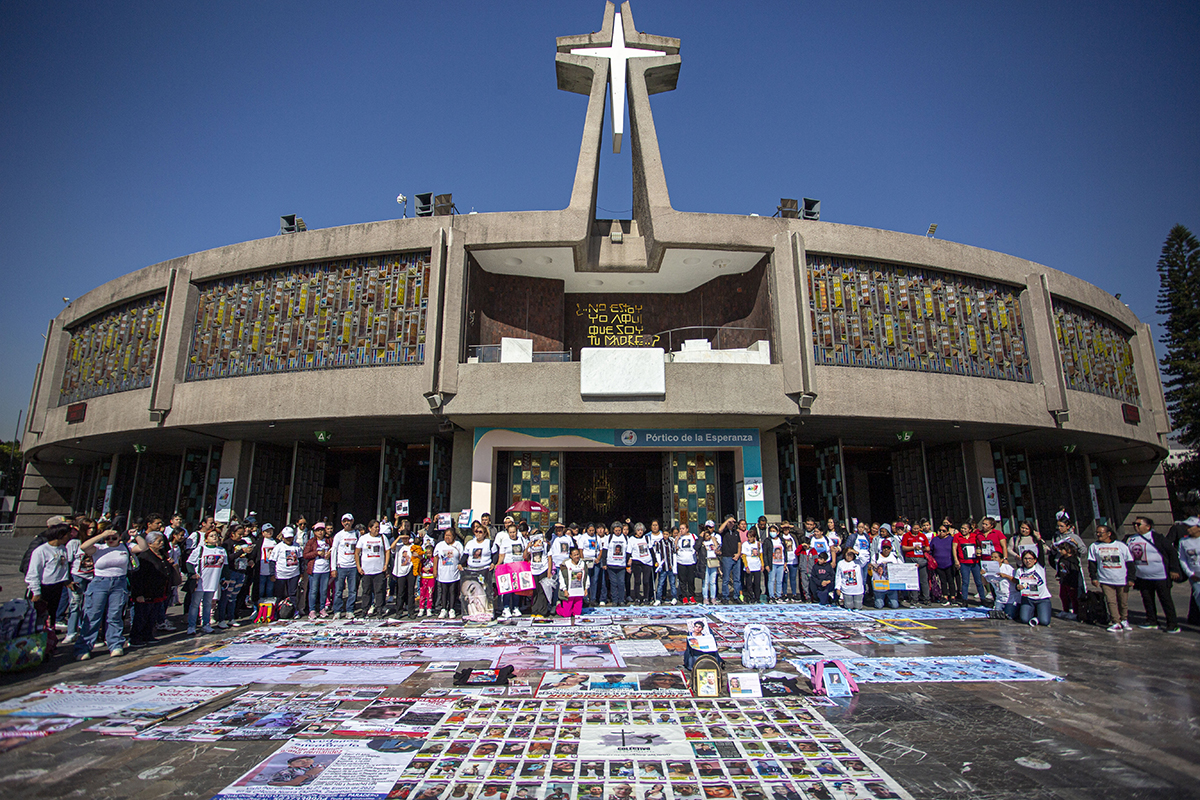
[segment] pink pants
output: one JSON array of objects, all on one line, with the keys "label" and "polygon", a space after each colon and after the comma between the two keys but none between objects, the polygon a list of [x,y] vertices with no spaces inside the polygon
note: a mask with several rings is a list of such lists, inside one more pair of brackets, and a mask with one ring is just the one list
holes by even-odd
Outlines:
[{"label": "pink pants", "polygon": [[562,617],[573,617],[581,615],[582,611],[582,597],[575,598],[567,598],[560,601],[555,612]]}]

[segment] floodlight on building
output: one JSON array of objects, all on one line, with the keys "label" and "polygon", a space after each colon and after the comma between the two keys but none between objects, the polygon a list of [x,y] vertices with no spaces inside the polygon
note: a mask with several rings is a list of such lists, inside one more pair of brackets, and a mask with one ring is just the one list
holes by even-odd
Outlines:
[{"label": "floodlight on building", "polygon": [[280,217],[280,234],[291,234],[307,230],[306,224],[302,218],[294,214],[284,215]]},{"label": "floodlight on building", "polygon": [[402,218],[406,218],[407,212],[407,196],[403,194],[399,194],[396,198],[397,204],[402,204]]},{"label": "floodlight on building", "polygon": [[791,219],[795,219],[799,217],[799,210],[798,201],[793,198],[781,198],[777,211],[778,215],[782,218]]},{"label": "floodlight on building", "polygon": [[930,224],[926,234],[927,238],[934,238],[938,225],[937,223]]},{"label": "floodlight on building", "polygon": [[801,215],[802,219],[820,221],[820,201],[817,199],[807,198],[803,198],[803,205]]},{"label": "floodlight on building", "polygon": [[436,412],[443,406],[443,398],[441,394],[436,392],[431,392],[424,395],[431,411]]},{"label": "floodlight on building", "polygon": [[817,396],[815,392],[805,392],[800,395],[797,402],[800,410],[803,411],[811,411],[813,405]]}]

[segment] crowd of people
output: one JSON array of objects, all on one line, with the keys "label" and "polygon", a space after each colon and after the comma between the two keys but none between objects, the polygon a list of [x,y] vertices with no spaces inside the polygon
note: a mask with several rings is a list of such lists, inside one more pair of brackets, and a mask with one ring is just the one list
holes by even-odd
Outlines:
[{"label": "crowd of people", "polygon": [[[1129,629],[1128,594],[1137,587],[1146,613],[1141,628],[1180,632],[1170,585],[1189,580],[1192,592],[1189,622],[1200,622],[1200,517],[1191,517],[1162,536],[1147,517],[1136,517],[1130,533],[1121,539],[1106,525],[1096,526],[1096,541],[1086,546],[1068,515],[1060,512],[1054,536],[1044,537],[1030,522],[1021,522],[1015,534],[1006,536],[989,516],[980,520],[873,523],[806,520],[798,527],[787,521],[708,520],[694,532],[686,522],[664,528],[658,521],[556,524],[547,531],[507,515],[498,525],[485,513],[467,529],[439,528],[430,517],[414,527],[407,518],[359,523],[347,512],[334,525],[301,519],[279,530],[254,516],[219,525],[211,515],[189,532],[180,516],[150,515],[128,527],[105,520],[51,518],[23,564],[29,596],[41,614],[55,616],[78,660],[88,659],[100,637],[113,657],[124,655],[126,643],[140,647],[177,628],[168,618],[168,608],[181,605],[188,635],[242,625],[267,600],[275,617],[344,618],[385,616],[453,618],[467,610],[459,588],[468,579],[487,587],[495,617],[578,615],[587,606],[819,603],[850,608],[979,602],[1010,619],[1035,626],[1050,625],[1053,605],[1046,570],[1056,573],[1061,618],[1078,620],[1090,595],[1103,595],[1110,632]],[[495,578],[519,565],[532,575],[537,588],[532,592],[497,591]],[[915,585],[891,586],[889,565],[915,566]]]}]

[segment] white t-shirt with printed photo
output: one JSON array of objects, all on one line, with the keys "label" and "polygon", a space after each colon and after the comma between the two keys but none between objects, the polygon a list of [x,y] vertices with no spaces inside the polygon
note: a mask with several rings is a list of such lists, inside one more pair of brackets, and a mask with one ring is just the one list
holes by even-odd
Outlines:
[{"label": "white t-shirt with printed photo", "polygon": [[372,575],[384,573],[388,543],[382,535],[378,536],[368,534],[359,538],[354,547],[359,552],[359,561],[363,574]]},{"label": "white t-shirt with printed photo", "polygon": [[438,560],[437,582],[442,583],[454,583],[460,579],[460,561],[463,550],[462,545],[457,542],[449,543],[442,541],[435,546],[433,554]]},{"label": "white t-shirt with printed photo", "polygon": [[302,548],[294,544],[289,544],[280,541],[274,548],[271,556],[274,566],[276,579],[285,580],[298,576],[300,571]]},{"label": "white t-shirt with printed photo", "polygon": [[1127,565],[1132,559],[1131,552],[1125,543],[1117,541],[1107,543],[1093,542],[1089,547],[1087,559],[1096,563],[1097,569],[1097,579],[1099,583],[1112,586],[1124,586],[1127,582]]},{"label": "white t-shirt with printed photo", "polygon": [[343,531],[338,532],[333,538],[334,563],[337,568],[351,568],[356,566],[355,559],[356,544],[359,537],[355,531]]}]

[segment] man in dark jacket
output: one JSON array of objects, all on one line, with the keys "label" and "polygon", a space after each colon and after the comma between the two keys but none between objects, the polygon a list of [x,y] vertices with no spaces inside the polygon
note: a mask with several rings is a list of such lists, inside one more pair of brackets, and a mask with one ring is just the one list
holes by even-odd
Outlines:
[{"label": "man in dark jacket", "polygon": [[1145,622],[1138,626],[1144,629],[1159,628],[1155,598],[1162,603],[1165,619],[1165,633],[1176,634],[1180,632],[1174,604],[1171,595],[1172,583],[1180,578],[1182,572],[1177,553],[1160,534],[1153,530],[1153,522],[1149,517],[1138,516],[1133,522],[1134,531],[1124,539],[1133,558],[1136,572],[1135,585],[1142,597],[1146,616]]},{"label": "man in dark jacket", "polygon": [[820,605],[831,605],[832,601],[836,576],[835,570],[830,561],[828,552],[818,551],[816,558],[816,562],[813,566],[810,581],[810,589]]}]

